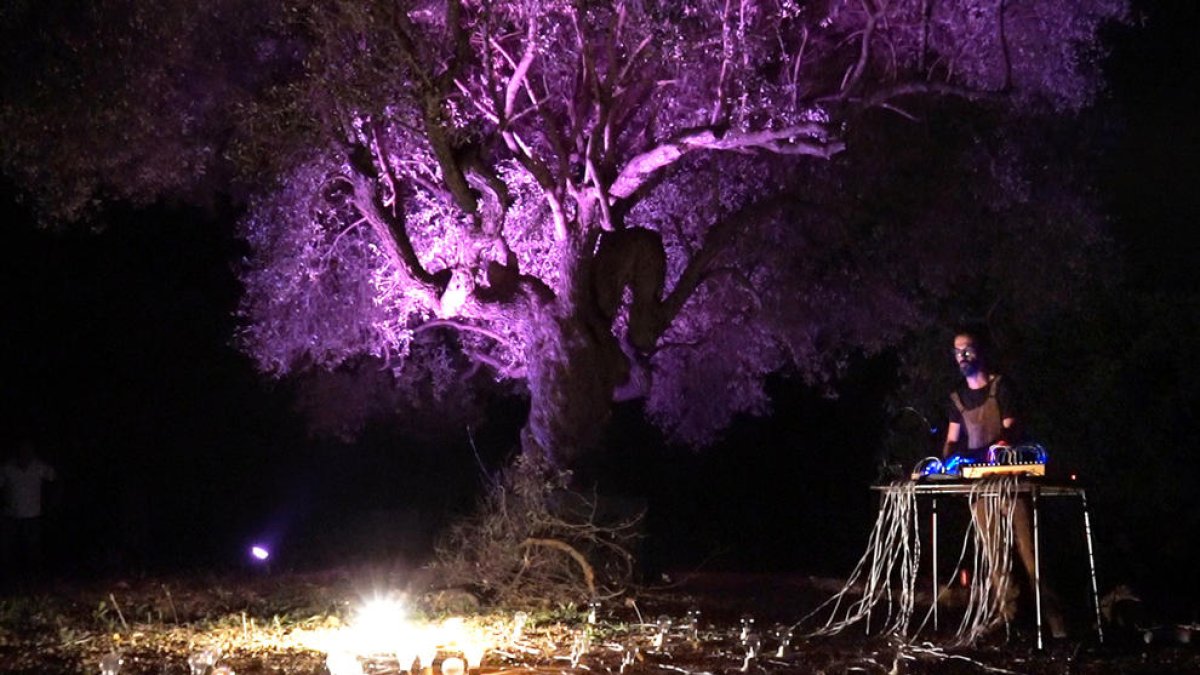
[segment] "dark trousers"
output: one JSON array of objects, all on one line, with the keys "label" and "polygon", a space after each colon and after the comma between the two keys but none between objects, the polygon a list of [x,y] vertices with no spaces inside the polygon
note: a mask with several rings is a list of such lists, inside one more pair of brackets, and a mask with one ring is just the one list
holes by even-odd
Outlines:
[{"label": "dark trousers", "polygon": [[[1036,577],[1031,503],[1026,496],[1017,496],[1013,502],[996,498],[983,497],[972,504],[978,536],[982,539],[997,539],[1003,524],[996,521],[1000,513],[1011,509],[1012,542],[1017,561],[1023,569],[1031,590]],[[999,619],[1006,624],[1016,617],[1017,601],[1022,589],[1012,573],[1014,565],[1006,569],[1000,566],[997,561],[990,561],[990,580],[993,591],[997,596],[992,599],[1000,611]],[[1044,617],[1052,635],[1057,638],[1066,635],[1061,602],[1044,578],[1040,581]]]},{"label": "dark trousers", "polygon": [[3,570],[3,582],[5,586],[22,589],[36,582],[43,573],[42,517],[24,518],[5,517],[0,525],[0,564]]}]

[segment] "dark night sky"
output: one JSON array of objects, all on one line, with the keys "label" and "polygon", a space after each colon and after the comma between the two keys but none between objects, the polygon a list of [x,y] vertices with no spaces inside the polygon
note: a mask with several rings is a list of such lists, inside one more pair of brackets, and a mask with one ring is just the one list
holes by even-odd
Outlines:
[{"label": "dark night sky", "polygon": [[[230,346],[239,289],[232,270],[241,250],[230,234],[230,214],[171,208],[110,212],[103,234],[37,232],[21,207],[5,199],[3,238],[3,411],[5,438],[32,434],[64,475],[65,498],[55,520],[60,564],[71,572],[188,563],[233,563],[247,538],[264,532],[290,547],[293,562],[318,562],[338,545],[363,547],[373,524],[421,512],[408,530],[421,543],[447,514],[465,509],[479,483],[474,457],[464,437],[432,449],[375,429],[350,447],[306,438],[302,420],[291,411],[287,385],[266,381]],[[880,363],[859,370],[838,402],[827,401],[786,382],[775,382],[776,408],[789,414],[740,424],[720,447],[701,454],[667,448],[627,410],[619,411],[613,442],[620,448],[607,479],[624,491],[647,496],[652,506],[648,558],[663,565],[696,562],[716,552],[723,564],[845,573],[865,538],[872,513],[865,485],[871,480],[882,415],[865,423],[854,412],[879,405]],[[1114,30],[1113,93],[1105,105],[1126,120],[1114,137],[1101,177],[1132,282],[1144,289],[1191,297],[1200,292],[1194,261],[1200,260],[1197,122],[1196,3],[1141,3],[1146,14],[1138,27]],[[497,462],[515,443],[513,414],[478,432],[484,461]],[[414,554],[423,547],[394,538],[371,546],[392,553]]]}]

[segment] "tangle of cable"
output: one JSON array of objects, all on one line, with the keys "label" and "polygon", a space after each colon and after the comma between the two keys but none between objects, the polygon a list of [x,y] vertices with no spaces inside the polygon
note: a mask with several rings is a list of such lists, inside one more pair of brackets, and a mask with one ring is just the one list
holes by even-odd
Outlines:
[{"label": "tangle of cable", "polygon": [[1008,596],[1012,558],[1011,554],[1014,536],[1013,519],[1019,483],[1015,476],[998,476],[977,481],[972,487],[968,497],[971,508],[972,526],[965,535],[959,558],[952,570],[946,586],[953,582],[953,576],[963,565],[968,549],[971,549],[975,581],[969,585],[967,604],[954,637],[954,644],[969,645],[1003,622],[1003,609]]},{"label": "tangle of cable", "polygon": [[[867,547],[842,589],[795,624],[799,626],[824,611],[828,612],[825,624],[810,633],[809,637],[835,634],[863,621],[868,631],[875,611],[885,611],[879,633],[900,637],[908,644],[925,628],[933,613],[936,593],[920,625],[910,631],[914,611],[921,550],[917,527],[917,511],[915,483],[901,479],[883,491],[879,510]],[[1012,563],[1013,519],[1019,483],[1013,475],[979,480],[973,484],[968,498],[971,505],[972,525],[964,535],[959,557],[946,582],[948,588],[970,553],[976,581],[970,585],[966,606],[953,640],[954,645],[970,645],[1002,622]],[[861,584],[862,595],[856,600],[850,599]]]},{"label": "tangle of cable", "polygon": [[[920,556],[920,543],[916,533],[916,510],[915,484],[910,481],[897,481],[883,491],[879,512],[871,533],[867,549],[840,591],[796,623],[797,627],[832,605],[825,624],[809,636],[836,634],[861,621],[869,622],[877,607],[886,609],[881,633],[906,636],[915,604],[915,588]],[[863,595],[855,602],[848,598],[861,582]],[[898,577],[898,584],[893,586],[893,577]]]}]

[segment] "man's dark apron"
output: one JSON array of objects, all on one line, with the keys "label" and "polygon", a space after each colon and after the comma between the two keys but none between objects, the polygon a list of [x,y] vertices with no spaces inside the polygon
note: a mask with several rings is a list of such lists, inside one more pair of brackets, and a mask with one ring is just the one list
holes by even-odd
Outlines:
[{"label": "man's dark apron", "polygon": [[952,402],[961,414],[971,448],[962,455],[971,456],[986,451],[990,445],[1003,437],[1004,432],[1003,421],[996,393],[1001,376],[995,376],[990,383],[987,397],[982,405],[971,409],[966,409],[957,391],[950,393]]}]

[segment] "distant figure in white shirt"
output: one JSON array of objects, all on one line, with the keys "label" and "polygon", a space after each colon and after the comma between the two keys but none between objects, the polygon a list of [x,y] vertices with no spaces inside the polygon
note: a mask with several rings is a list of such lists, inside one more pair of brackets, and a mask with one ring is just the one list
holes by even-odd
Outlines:
[{"label": "distant figure in white shirt", "polygon": [[40,577],[42,572],[42,525],[44,489],[47,484],[53,484],[57,478],[54,469],[36,456],[33,441],[25,440],[18,445],[17,453],[0,467],[0,491],[3,497],[3,524],[0,533],[0,551],[6,584],[14,582],[19,586],[24,586]]}]

